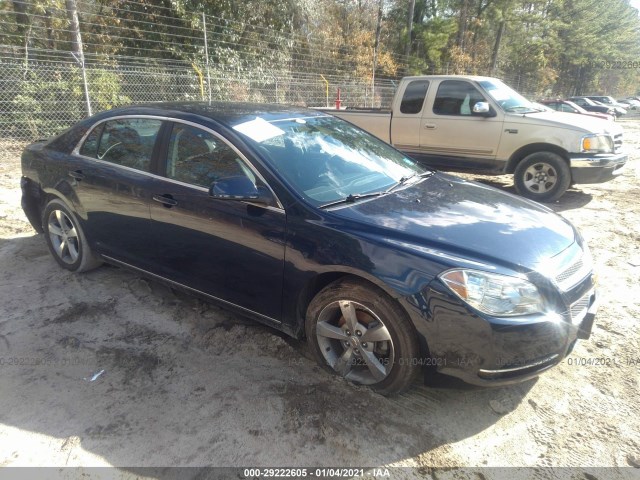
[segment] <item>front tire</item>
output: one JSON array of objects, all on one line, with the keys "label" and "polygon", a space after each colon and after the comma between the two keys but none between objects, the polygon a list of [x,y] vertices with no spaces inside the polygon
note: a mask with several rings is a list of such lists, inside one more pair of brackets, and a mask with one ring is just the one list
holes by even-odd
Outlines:
[{"label": "front tire", "polygon": [[514,173],[514,180],[516,191],[523,196],[539,202],[553,202],[562,196],[570,186],[571,182],[571,173],[567,162],[557,154],[550,152],[537,152],[529,155],[519,162]]},{"label": "front tire", "polygon": [[43,211],[42,224],[48,248],[55,259],[61,267],[74,272],[84,272],[97,268],[102,262],[92,251],[81,227],[75,216],[67,206],[60,199],[54,199],[49,202]]},{"label": "front tire", "polygon": [[311,352],[318,362],[331,372],[336,373],[357,384],[368,385],[380,394],[389,395],[401,393],[410,387],[419,371],[418,365],[419,348],[416,334],[404,311],[387,295],[375,286],[353,279],[341,279],[329,285],[319,292],[311,302],[307,310],[305,329]]}]

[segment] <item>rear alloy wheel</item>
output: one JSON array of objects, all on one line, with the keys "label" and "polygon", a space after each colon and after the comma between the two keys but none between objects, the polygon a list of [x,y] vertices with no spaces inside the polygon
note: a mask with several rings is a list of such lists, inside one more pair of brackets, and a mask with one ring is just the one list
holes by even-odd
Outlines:
[{"label": "rear alloy wheel", "polygon": [[569,187],[571,182],[571,173],[565,160],[557,154],[550,152],[538,152],[529,155],[522,160],[517,166],[514,173],[514,181],[517,192],[521,195],[534,200],[542,202],[551,202],[561,197]]},{"label": "rear alloy wheel", "polygon": [[318,362],[330,370],[357,384],[366,385],[383,394],[394,394],[406,390],[412,383],[417,372],[418,343],[411,325],[403,311],[383,292],[372,286],[353,280],[342,280],[329,285],[314,298],[308,308],[306,323],[306,333],[312,351]]},{"label": "rear alloy wheel", "polygon": [[48,203],[43,214],[43,227],[48,247],[55,259],[62,267],[71,271],[81,272],[90,270],[99,266],[101,262],[91,251],[83,232],[75,217],[62,201],[55,199]]}]

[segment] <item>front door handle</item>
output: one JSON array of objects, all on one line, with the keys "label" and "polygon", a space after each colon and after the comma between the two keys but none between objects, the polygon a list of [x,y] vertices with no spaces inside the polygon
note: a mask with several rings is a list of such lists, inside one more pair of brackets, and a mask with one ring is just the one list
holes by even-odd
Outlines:
[{"label": "front door handle", "polygon": [[84,175],[81,170],[77,170],[73,171],[69,171],[68,174],[69,176],[77,181],[82,181],[80,180],[84,179]]},{"label": "front door handle", "polygon": [[437,128],[435,124],[431,124],[429,123],[424,125],[424,128],[427,129],[433,130]]},{"label": "front door handle", "polygon": [[154,201],[158,202],[162,204],[167,208],[170,208],[177,205],[178,203],[177,201],[173,199],[172,195],[168,194],[165,194],[161,195],[155,195],[152,197]]}]

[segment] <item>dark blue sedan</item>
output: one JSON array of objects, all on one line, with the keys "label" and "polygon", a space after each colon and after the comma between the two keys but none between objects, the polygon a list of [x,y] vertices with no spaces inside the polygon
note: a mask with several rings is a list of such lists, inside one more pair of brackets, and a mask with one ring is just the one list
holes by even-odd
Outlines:
[{"label": "dark blue sedan", "polygon": [[421,371],[426,378],[445,373],[476,385],[496,385],[525,380],[560,362],[572,349],[578,338],[589,338],[597,306],[592,262],[587,247],[574,226],[545,207],[492,188],[429,170],[405,155],[345,121],[317,111],[275,105],[176,103],[131,107],[104,112],[83,121],[57,137],[28,146],[22,157],[23,209],[36,230],[43,233],[53,257],[64,268],[81,273],[106,262],[127,268],[226,306],[297,338],[306,337],[312,353],[323,366],[354,382],[367,385],[386,395],[406,390]]}]

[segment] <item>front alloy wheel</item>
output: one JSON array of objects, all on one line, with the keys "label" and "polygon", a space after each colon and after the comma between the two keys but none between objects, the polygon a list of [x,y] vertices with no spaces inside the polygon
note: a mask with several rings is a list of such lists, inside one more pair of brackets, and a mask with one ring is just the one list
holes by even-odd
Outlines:
[{"label": "front alloy wheel", "polygon": [[519,162],[514,172],[514,181],[517,192],[521,195],[534,200],[542,202],[551,202],[561,197],[569,187],[571,182],[571,173],[567,162],[557,154],[552,152],[544,151],[530,154]]},{"label": "front alloy wheel", "polygon": [[541,194],[551,191],[558,181],[558,175],[553,166],[547,163],[542,162],[538,163],[535,163],[525,170],[524,175],[524,184],[530,191]]},{"label": "front alloy wheel", "polygon": [[307,310],[305,328],[310,350],[318,362],[327,369],[355,383],[369,386],[381,394],[388,395],[400,393],[410,387],[419,370],[417,360],[419,350],[416,331],[399,304],[376,286],[354,278],[346,277],[327,286],[314,297]]},{"label": "front alloy wheel", "polygon": [[338,300],[327,305],[320,313],[316,327],[316,338],[324,359],[331,368],[347,379],[360,384],[371,385],[385,380],[389,374],[394,361],[394,347],[390,333],[384,324],[373,311],[361,304],[350,300]]}]

